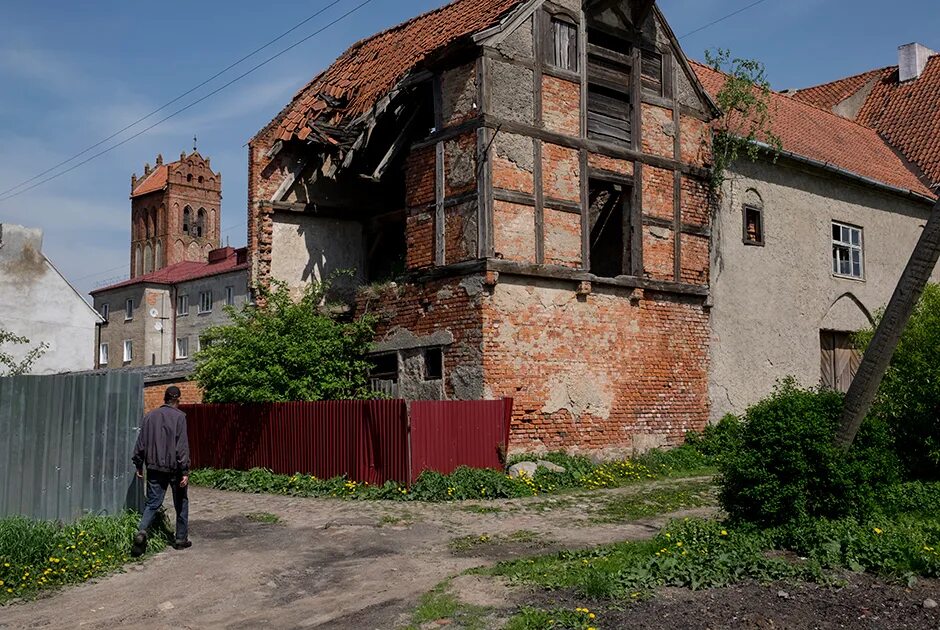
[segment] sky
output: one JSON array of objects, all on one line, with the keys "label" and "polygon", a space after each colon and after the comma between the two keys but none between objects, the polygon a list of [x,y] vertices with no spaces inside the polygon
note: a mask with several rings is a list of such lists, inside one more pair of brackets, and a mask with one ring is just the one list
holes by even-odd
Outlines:
[{"label": "sky", "polygon": [[[0,26],[0,191],[8,190],[97,143],[187,91],[336,0],[269,0],[263,3],[236,0],[168,1],[156,4],[99,0],[89,3],[47,0],[9,5]],[[375,0],[334,25],[326,27],[364,0],[339,0],[337,4],[281,40],[138,125],[30,184],[37,183],[122,141],[122,145],[20,195],[0,201],[0,220],[44,229],[44,253],[81,293],[127,277],[129,263],[130,177],[160,153],[170,162],[193,147],[193,137],[223,179],[222,240],[234,246],[245,245],[247,208],[247,141],[288,103],[294,93],[354,42],[444,3],[440,0]],[[703,59],[705,49],[728,48],[734,56],[762,60],[774,89],[804,87],[896,63],[898,45],[915,41],[940,51],[940,14],[933,0],[897,0],[889,5],[873,0],[767,0],[691,35],[682,36],[752,4],[756,0],[659,0],[659,5],[690,58]],[[245,77],[134,139],[130,136],[208,94],[288,46],[325,27],[323,31]]]}]

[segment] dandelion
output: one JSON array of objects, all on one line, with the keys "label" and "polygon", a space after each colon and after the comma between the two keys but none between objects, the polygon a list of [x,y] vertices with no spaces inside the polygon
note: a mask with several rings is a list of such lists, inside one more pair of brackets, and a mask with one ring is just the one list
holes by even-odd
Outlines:
[{"label": "dandelion", "polygon": [[594,618],[595,620],[596,616],[594,613],[589,613],[588,616],[588,618],[593,620]]},{"label": "dandelion", "polygon": [[726,530],[721,530],[720,535],[723,536],[727,536],[728,534]]},{"label": "dandelion", "polygon": [[875,532],[878,536],[879,535],[883,534],[883,530],[880,528],[876,527],[874,529],[873,527],[874,534]]}]

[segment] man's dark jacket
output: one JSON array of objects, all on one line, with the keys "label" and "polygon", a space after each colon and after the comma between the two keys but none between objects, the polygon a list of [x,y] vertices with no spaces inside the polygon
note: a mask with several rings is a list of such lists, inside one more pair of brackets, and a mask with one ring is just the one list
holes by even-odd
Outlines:
[{"label": "man's dark jacket", "polygon": [[133,457],[134,464],[139,469],[146,465],[148,470],[187,475],[190,467],[190,457],[185,414],[177,409],[168,405],[164,405],[145,416],[140,431]]}]

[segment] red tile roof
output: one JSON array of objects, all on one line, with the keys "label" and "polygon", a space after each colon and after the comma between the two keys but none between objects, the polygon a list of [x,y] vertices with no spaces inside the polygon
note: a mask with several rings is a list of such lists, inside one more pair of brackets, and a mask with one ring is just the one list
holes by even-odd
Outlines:
[{"label": "red tile roof", "polygon": [[[878,79],[858,113],[856,120],[860,123],[873,128],[908,159],[919,167],[931,182],[940,184],[940,54],[929,58],[921,77],[900,84],[897,65],[860,75]],[[836,104],[856,93],[866,82],[859,85],[850,77],[832,83],[800,90],[794,94],[794,98],[830,109]],[[843,98],[835,100],[841,94]]]},{"label": "red tile roof", "polygon": [[327,69],[302,88],[276,120],[275,139],[305,139],[311,134],[309,123],[314,122],[336,125],[349,122],[370,109],[417,65],[454,42],[494,25],[510,10],[521,4],[523,0],[456,0],[449,4],[429,12],[354,44]]},{"label": "red tile roof", "polygon": [[820,85],[796,91],[791,94],[793,98],[830,111],[837,105],[857,92],[874,79],[883,79],[886,75],[890,75],[893,71],[897,71],[897,67],[889,67],[873,70]]},{"label": "red tile roof", "polygon": [[[772,91],[770,101],[771,130],[782,140],[784,150],[904,190],[927,196],[934,196],[918,177],[879,135],[875,130],[836,115],[831,112]],[[724,84],[724,75],[706,66],[693,62],[693,67],[705,87],[714,97]]]},{"label": "red tile roof", "polygon": [[172,285],[240,270],[247,270],[249,266],[245,256],[247,249],[225,248],[225,256],[222,260],[213,263],[188,261],[175,264],[156,271],[133,278],[125,281],[91,291],[91,295],[139,284],[153,284]]},{"label": "red tile roof", "polygon": [[131,193],[131,197],[135,197],[139,196],[163,189],[166,185],[169,165],[162,165],[157,167],[146,177],[138,181],[137,185]]}]

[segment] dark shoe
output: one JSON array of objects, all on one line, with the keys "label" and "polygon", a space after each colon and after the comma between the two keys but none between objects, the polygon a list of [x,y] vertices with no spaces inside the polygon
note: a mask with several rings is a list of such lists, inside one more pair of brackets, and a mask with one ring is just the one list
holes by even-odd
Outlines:
[{"label": "dark shoe", "polygon": [[176,540],[173,545],[174,548],[178,550],[186,549],[192,546],[192,541],[188,540]]},{"label": "dark shoe", "polygon": [[146,551],[148,538],[146,532],[138,532],[134,537],[131,549],[131,556],[136,558],[141,556]]}]

